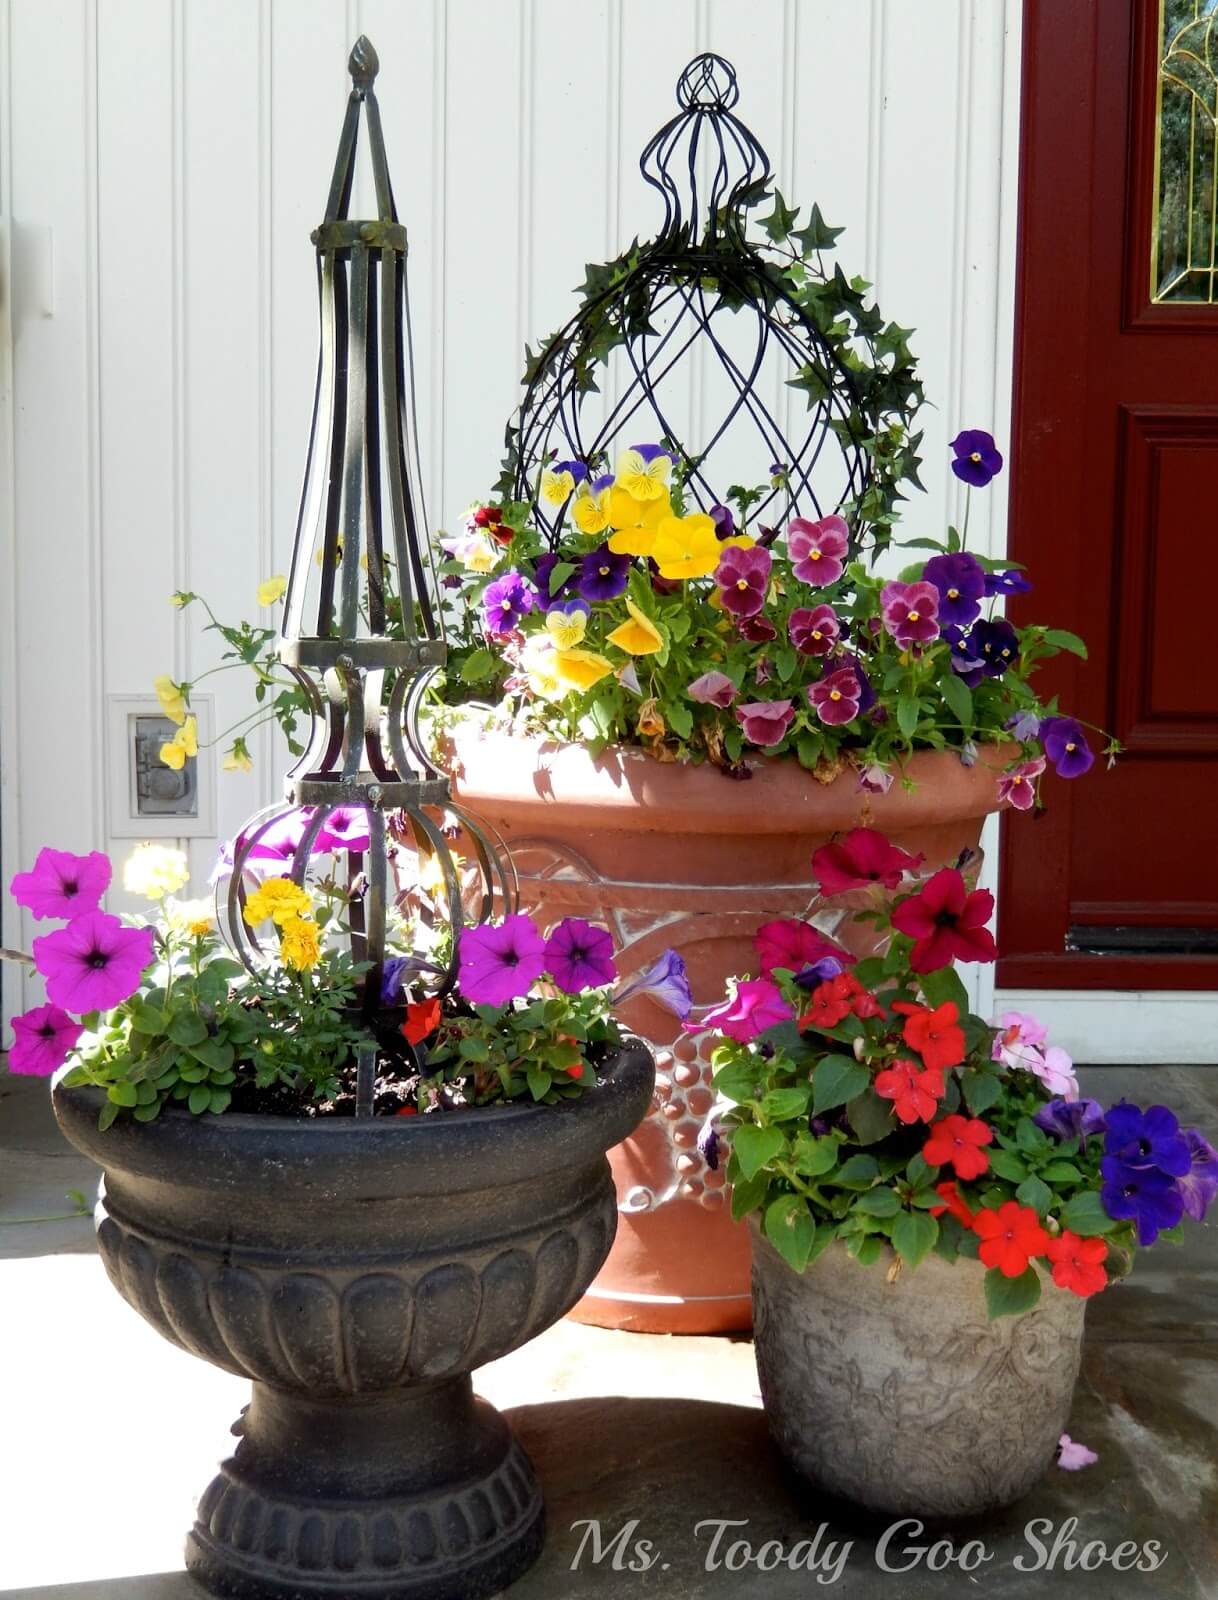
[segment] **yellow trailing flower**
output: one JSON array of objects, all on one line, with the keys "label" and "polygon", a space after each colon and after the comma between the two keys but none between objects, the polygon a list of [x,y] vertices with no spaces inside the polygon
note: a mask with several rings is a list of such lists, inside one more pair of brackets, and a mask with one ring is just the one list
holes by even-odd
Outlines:
[{"label": "yellow trailing flower", "polygon": [[256,927],[270,917],[277,926],[284,927],[293,919],[302,918],[311,908],[311,899],[308,893],[288,876],[267,878],[248,898],[242,915],[249,926]]},{"label": "yellow trailing flower", "polygon": [[189,881],[190,871],[186,855],[179,849],[151,843],[145,843],[136,847],[123,866],[123,886],[128,892],[155,901],[174,893]]},{"label": "yellow trailing flower", "polygon": [[633,656],[655,653],[663,649],[666,641],[663,633],[631,599],[627,597],[626,604],[630,619],[620,625],[607,636],[607,642]]},{"label": "yellow trailing flower", "polygon": [[320,932],[316,923],[312,920],[300,917],[291,917],[283,924],[280,953],[285,963],[298,971],[305,971],[317,964],[321,951]]},{"label": "yellow trailing flower", "polygon": [[193,900],[172,902],[168,909],[168,920],[171,927],[178,931],[184,931],[195,937],[202,937],[212,932],[214,923],[214,904],[209,898],[198,898]]},{"label": "yellow trailing flower", "polygon": [[186,591],[175,591],[169,598],[169,603],[178,609],[182,609],[189,605],[196,597],[192,592]]},{"label": "yellow trailing flower", "polygon": [[253,762],[244,738],[237,737],[222,763],[222,770],[227,771],[238,771],[247,772],[253,770]]},{"label": "yellow trailing flower", "polygon": [[184,722],[187,711],[187,702],[185,698],[183,687],[167,675],[160,675],[154,681],[153,686],[164,715],[178,725]]},{"label": "yellow trailing flower", "polygon": [[613,671],[612,664],[597,652],[581,649],[557,649],[555,653],[554,670],[560,683],[571,689],[586,690]]},{"label": "yellow trailing flower", "polygon": [[601,533],[609,526],[608,505],[611,489],[607,487],[595,494],[584,484],[571,506],[571,517],[574,524],[581,533],[591,536]]},{"label": "yellow trailing flower", "polygon": [[616,484],[637,500],[648,501],[667,498],[672,462],[668,455],[661,452],[649,460],[638,450],[628,449],[619,456],[616,469]]},{"label": "yellow trailing flower", "polygon": [[287,578],[282,575],[274,575],[259,584],[256,592],[258,605],[262,607],[269,607],[281,598],[287,588]]},{"label": "yellow trailing flower", "polygon": [[161,744],[159,751],[159,760],[165,765],[175,770],[181,770],[187,758],[197,756],[198,751],[197,738],[197,719],[190,714],[175,734],[172,740]]},{"label": "yellow trailing flower", "polygon": [[720,561],[722,549],[712,518],[704,513],[693,513],[682,518],[670,516],[661,521],[651,552],[663,578],[685,580],[707,575],[714,571]]},{"label": "yellow trailing flower", "polygon": [[587,613],[579,608],[569,613],[557,610],[548,611],[545,624],[547,632],[554,642],[557,648],[568,650],[577,647],[584,638],[587,626]]}]

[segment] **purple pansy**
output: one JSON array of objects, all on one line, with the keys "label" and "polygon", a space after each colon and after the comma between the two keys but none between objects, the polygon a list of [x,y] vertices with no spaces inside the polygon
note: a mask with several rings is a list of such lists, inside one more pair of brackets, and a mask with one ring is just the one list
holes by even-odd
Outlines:
[{"label": "purple pansy", "polygon": [[1116,1157],[1108,1155],[1101,1162],[1101,1203],[1108,1216],[1116,1221],[1131,1220],[1135,1222],[1139,1244],[1144,1247],[1154,1243],[1160,1232],[1176,1226],[1184,1214],[1184,1200],[1177,1182],[1154,1167],[1130,1167]]},{"label": "purple pansy", "polygon": [[459,962],[458,987],[469,1002],[499,1006],[526,994],[545,968],[545,943],[531,918],[524,914],[509,914],[498,922],[463,928],[458,939]]},{"label": "purple pansy", "polygon": [[754,617],[763,607],[770,578],[772,558],[768,551],[758,548],[729,547],[724,553],[713,575],[724,609],[736,618]]},{"label": "purple pansy", "polygon": [[1012,624],[1003,618],[994,620],[980,620],[971,628],[969,635],[969,646],[971,654],[980,661],[982,674],[996,679],[1018,663],[1020,657],[1019,638]]},{"label": "purple pansy", "polygon": [[1106,1126],[1104,1110],[1095,1099],[1081,1098],[1071,1101],[1059,1097],[1051,1100],[1036,1111],[1032,1119],[1040,1128],[1060,1140],[1078,1138],[1085,1144],[1087,1138],[1104,1131]]},{"label": "purple pansy", "polygon": [[612,1000],[615,1007],[630,999],[648,995],[671,1011],[682,1021],[686,1020],[692,1006],[692,995],[685,962],[678,952],[670,948],[664,951],[657,960],[618,990]]},{"label": "purple pansy", "polygon": [[722,709],[728,708],[734,699],[737,691],[732,679],[722,672],[713,669],[703,674],[688,685],[686,691],[687,696],[700,704],[710,704]]},{"label": "purple pansy", "polygon": [[1011,731],[1016,739],[1022,742],[1026,742],[1038,737],[1041,724],[1039,716],[1034,711],[1024,710],[1009,719],[1004,726]]},{"label": "purple pansy", "polygon": [[616,977],[612,938],[605,928],[598,927],[581,918],[567,916],[553,929],[545,946],[545,970],[559,987],[568,993],[577,994],[589,988],[599,988],[614,982]]},{"label": "purple pansy", "polygon": [[907,584],[891,580],[884,585],[881,594],[883,626],[903,650],[917,644],[924,644],[937,637],[939,630],[939,593],[932,583],[921,581]]},{"label": "purple pansy", "polygon": [[1051,717],[1041,723],[1040,734],[1046,754],[1060,777],[1071,779],[1086,773],[1094,763],[1094,755],[1087,743],[1082,727],[1076,720],[1066,717]]},{"label": "purple pansy", "polygon": [[923,570],[923,579],[935,588],[939,596],[938,614],[941,624],[968,625],[979,615],[980,601],[985,592],[985,573],[975,558],[966,552],[953,552],[938,555],[927,561]]},{"label": "purple pansy", "polygon": [[599,602],[613,599],[621,595],[627,588],[631,563],[629,555],[613,553],[606,543],[582,558],[575,580],[579,595],[586,601]]},{"label": "purple pansy", "polygon": [[819,587],[834,583],[842,576],[849,543],[849,529],[844,520],[836,515],[830,515],[815,521],[797,517],[788,524],[787,545],[794,576],[810,586]]},{"label": "purple pansy", "polygon": [[888,793],[894,781],[894,774],[879,763],[871,763],[859,770],[859,788],[867,793],[879,795]]},{"label": "purple pansy", "polygon": [[513,632],[524,614],[532,610],[538,599],[538,594],[519,571],[512,569],[486,587],[483,598],[484,628],[494,638],[501,638]]},{"label": "purple pansy", "polygon": [[1030,592],[1033,586],[1029,579],[1018,569],[988,572],[985,576],[985,595],[990,597],[995,596],[1020,594]]},{"label": "purple pansy", "polygon": [[81,1024],[58,1005],[48,1003],[12,1018],[14,1041],[8,1057],[9,1071],[20,1075],[49,1076],[59,1068],[75,1046],[83,1030]]},{"label": "purple pansy", "polygon": [[985,487],[1003,467],[1003,457],[996,447],[993,436],[983,430],[962,430],[950,444],[955,457],[951,464],[953,473],[970,486]]},{"label": "purple pansy", "polygon": [[575,582],[575,574],[569,573],[556,587],[552,583],[552,574],[559,564],[574,565],[570,557],[556,553],[548,552],[536,557],[534,564],[535,580],[539,601],[547,610],[571,592]]},{"label": "purple pansy", "polygon": [[1108,1110],[1105,1153],[1129,1167],[1157,1169],[1170,1177],[1182,1177],[1190,1170],[1191,1155],[1177,1118],[1167,1107],[1155,1105],[1144,1110],[1123,1101]]},{"label": "purple pansy", "polygon": [[862,709],[863,687],[860,673],[852,665],[839,668],[808,688],[807,693],[809,701],[821,722],[830,726],[842,725],[854,719]]},{"label": "purple pansy", "polygon": [[569,473],[576,485],[587,479],[589,474],[587,465],[583,461],[573,460],[555,461],[552,466],[552,471],[556,474]]},{"label": "purple pansy", "polygon": [[709,509],[709,514],[715,525],[716,537],[721,541],[731,538],[735,532],[735,522],[733,514],[730,508],[721,504],[715,504]]},{"label": "purple pansy", "polygon": [[108,1010],[130,997],[138,989],[142,972],[153,960],[155,935],[153,927],[125,927],[118,918],[95,909],[77,917],[65,927],[33,941],[34,964],[46,980],[47,997],[54,1003],[79,1014]]},{"label": "purple pansy", "polygon": [[1036,795],[1036,781],[1044,771],[1046,759],[1042,756],[1033,760],[1019,764],[1001,775],[998,781],[997,796],[998,803],[1007,802],[1014,808],[1023,811],[1031,809],[1034,804]]},{"label": "purple pansy", "polygon": [[769,619],[761,614],[737,620],[737,631],[740,637],[754,643],[767,642],[777,637],[777,629]]},{"label": "purple pansy", "polygon": [[965,630],[949,624],[942,631],[942,639],[949,645],[952,670],[970,687],[976,686],[984,678],[983,664],[970,643],[970,636]]},{"label": "purple pansy", "polygon": [[784,739],[795,714],[791,699],[781,699],[773,701],[743,704],[736,707],[736,716],[743,729],[745,738],[752,744],[763,747],[775,746]]},{"label": "purple pansy", "polygon": [[1204,1221],[1208,1209],[1218,1194],[1218,1153],[1196,1128],[1185,1131],[1184,1138],[1190,1153],[1190,1170],[1177,1181],[1186,1213],[1197,1222]]},{"label": "purple pansy", "polygon": [[665,449],[659,445],[650,443],[648,444],[636,444],[629,447],[642,459],[645,464],[649,464],[661,456],[666,456],[671,462],[674,458],[672,452]]},{"label": "purple pansy", "polygon": [[50,918],[70,921],[83,913],[97,908],[110,883],[112,871],[110,860],[104,853],[95,851],[82,856],[44,846],[39,852],[32,870],[15,874],[10,885],[11,897],[39,920]]},{"label": "purple pansy", "polygon": [[828,654],[841,637],[841,624],[832,607],[826,603],[812,608],[800,608],[791,612],[788,622],[788,632],[791,643],[801,654],[815,656]]}]

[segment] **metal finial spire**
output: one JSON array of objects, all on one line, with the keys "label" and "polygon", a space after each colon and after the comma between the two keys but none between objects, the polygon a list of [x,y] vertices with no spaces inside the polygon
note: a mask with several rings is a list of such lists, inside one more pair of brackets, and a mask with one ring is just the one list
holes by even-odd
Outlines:
[{"label": "metal finial spire", "polygon": [[379,70],[379,59],[373,46],[366,35],[361,34],[352,48],[348,62],[348,69],[356,89],[364,93],[370,88]]}]

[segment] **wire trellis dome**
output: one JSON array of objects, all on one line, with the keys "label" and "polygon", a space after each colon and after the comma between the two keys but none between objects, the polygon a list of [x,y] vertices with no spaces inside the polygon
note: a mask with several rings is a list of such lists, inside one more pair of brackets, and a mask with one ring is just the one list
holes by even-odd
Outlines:
[{"label": "wire trellis dome", "polygon": [[[751,513],[764,520],[841,511],[859,543],[867,529],[883,544],[902,478],[916,482],[918,436],[909,427],[922,395],[904,329],[886,323],[858,280],[822,263],[840,229],[828,228],[815,205],[806,228],[774,188],[767,152],[733,110],[740,96],[734,69],[722,56],[704,52],[684,68],[677,85],[678,112],[648,143],[639,162],[644,179],[663,197],[664,215],[658,235],[603,266],[589,266],[580,310],[534,354],[527,350],[523,401],[506,434],[506,456],[497,492],[530,504],[554,547],[561,540],[569,505],[547,505],[538,486],[548,463],[577,463],[576,478],[612,469],[615,452],[644,439],[667,445],[684,469],[687,499],[704,512],[726,502],[732,477],[766,485]],[[749,213],[773,194],[776,208],[760,221],[767,241],[749,238]],[[786,397],[792,389],[804,392],[808,409],[800,419]],[[597,378],[602,368],[611,372],[605,395]]]},{"label": "wire trellis dome", "polygon": [[[407,989],[443,995],[455,982],[457,936],[463,924],[515,908],[515,879],[499,839],[450,799],[449,780],[433,763],[418,727],[420,705],[429,677],[445,663],[446,649],[421,491],[406,275],[407,235],[397,216],[374,88],[379,62],[370,42],[361,36],[350,54],[351,88],[324,219],[315,232],[321,337],[306,466],[277,652],[307,698],[313,722],[307,747],[285,779],[284,799],[250,819],[235,842],[231,871],[221,887],[221,925],[236,954],[251,969],[264,957],[257,933],[244,918],[248,879],[289,818],[297,824],[287,874],[300,886],[329,862],[343,861],[351,956],[368,967],[359,980],[360,1009],[374,1036],[403,1052],[394,1003],[385,998],[383,981],[395,920],[396,870],[429,859],[441,880],[452,935],[449,954],[437,960],[434,944],[395,957]],[[361,116],[364,120],[377,204],[376,219],[349,218]],[[448,837],[458,825],[471,852],[477,882],[464,885]],[[360,1111],[370,1110],[369,1062],[361,1061]]]}]

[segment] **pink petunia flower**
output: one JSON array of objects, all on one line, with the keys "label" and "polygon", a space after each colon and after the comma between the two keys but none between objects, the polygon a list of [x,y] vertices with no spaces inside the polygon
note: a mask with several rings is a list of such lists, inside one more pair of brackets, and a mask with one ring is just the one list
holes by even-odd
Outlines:
[{"label": "pink petunia flower", "polygon": [[719,1032],[742,1043],[748,1043],[766,1029],[794,1018],[794,1011],[783,997],[776,984],[767,979],[741,981],[737,986],[736,994],[710,1010],[699,1021],[688,1021],[683,1024],[684,1032],[699,1033],[709,1030]]},{"label": "pink petunia flower", "polygon": [[48,1003],[13,1018],[14,1042],[8,1057],[9,1070],[16,1074],[48,1076],[57,1070],[74,1047],[83,1030],[82,1026],[59,1006]]},{"label": "pink petunia flower", "polygon": [[11,893],[14,900],[39,920],[50,918],[70,921],[85,912],[96,910],[111,881],[112,869],[109,857],[95,850],[84,857],[47,847],[40,850],[32,871],[15,874],[11,884]]},{"label": "pink petunia flower", "polygon": [[126,928],[117,917],[95,910],[76,918],[68,926],[32,941],[36,968],[45,977],[48,999],[79,1014],[112,1009],[137,991],[143,971],[153,960],[155,935],[152,927]]},{"label": "pink petunia flower", "polygon": [[854,669],[847,666],[838,669],[808,688],[808,698],[821,722],[831,726],[840,725],[851,721],[859,714],[862,695],[862,686]]},{"label": "pink petunia flower", "polygon": [[997,784],[997,797],[999,802],[1007,801],[1016,809],[1023,811],[1031,809],[1035,801],[1036,793],[1035,781],[1044,771],[1046,762],[1043,756],[1031,761],[1022,763],[1010,771],[1002,774]]},{"label": "pink petunia flower", "polygon": [[794,518],[788,526],[787,545],[794,576],[813,587],[822,587],[837,581],[844,571],[844,559],[848,552],[849,530],[843,519],[834,514],[814,522],[803,518]]},{"label": "pink petunia flower", "polygon": [[459,958],[458,985],[465,998],[473,1003],[501,1006],[514,998],[526,995],[546,966],[546,945],[531,918],[524,914],[510,914],[499,922],[464,928],[460,933],[458,946]]},{"label": "pink petunia flower", "polygon": [[894,846],[882,832],[868,828],[854,828],[842,839],[820,847],[812,854],[813,875],[825,895],[837,895],[878,883],[887,890],[896,890],[906,873],[915,871],[925,858],[920,854],[915,856]]},{"label": "pink petunia flower", "polygon": [[724,710],[730,706],[737,692],[732,680],[724,673],[714,670],[710,670],[691,682],[686,689],[687,696],[700,704],[710,704]]},{"label": "pink petunia flower", "polygon": [[892,912],[893,927],[915,940],[909,956],[911,970],[920,974],[946,967],[955,961],[990,962],[998,958],[994,935],[986,926],[994,908],[993,895],[987,890],[967,891],[961,872],[953,868],[943,868],[932,876],[917,893],[904,899]]},{"label": "pink petunia flower", "polygon": [[608,931],[579,918],[566,917],[553,929],[545,947],[545,969],[559,987],[568,993],[577,994],[588,988],[598,988],[615,982],[617,974],[613,958],[612,939]]},{"label": "pink petunia flower", "polygon": [[736,715],[743,728],[745,737],[751,743],[762,747],[777,745],[785,736],[795,713],[790,698],[767,702],[757,702],[736,706]]},{"label": "pink petunia flower", "polygon": [[753,943],[760,959],[761,975],[767,977],[777,968],[784,968],[795,973],[827,957],[835,959],[845,966],[853,963],[854,957],[808,923],[798,918],[772,920],[760,926],[754,936]]},{"label": "pink petunia flower", "polygon": [[788,620],[788,635],[793,646],[802,654],[814,656],[827,655],[841,637],[841,625],[832,607],[826,603],[812,608],[801,608],[793,611]]},{"label": "pink petunia flower", "polygon": [[892,581],[885,584],[881,592],[883,625],[901,648],[927,642],[939,636],[939,593],[933,584],[923,581],[908,584]]}]

